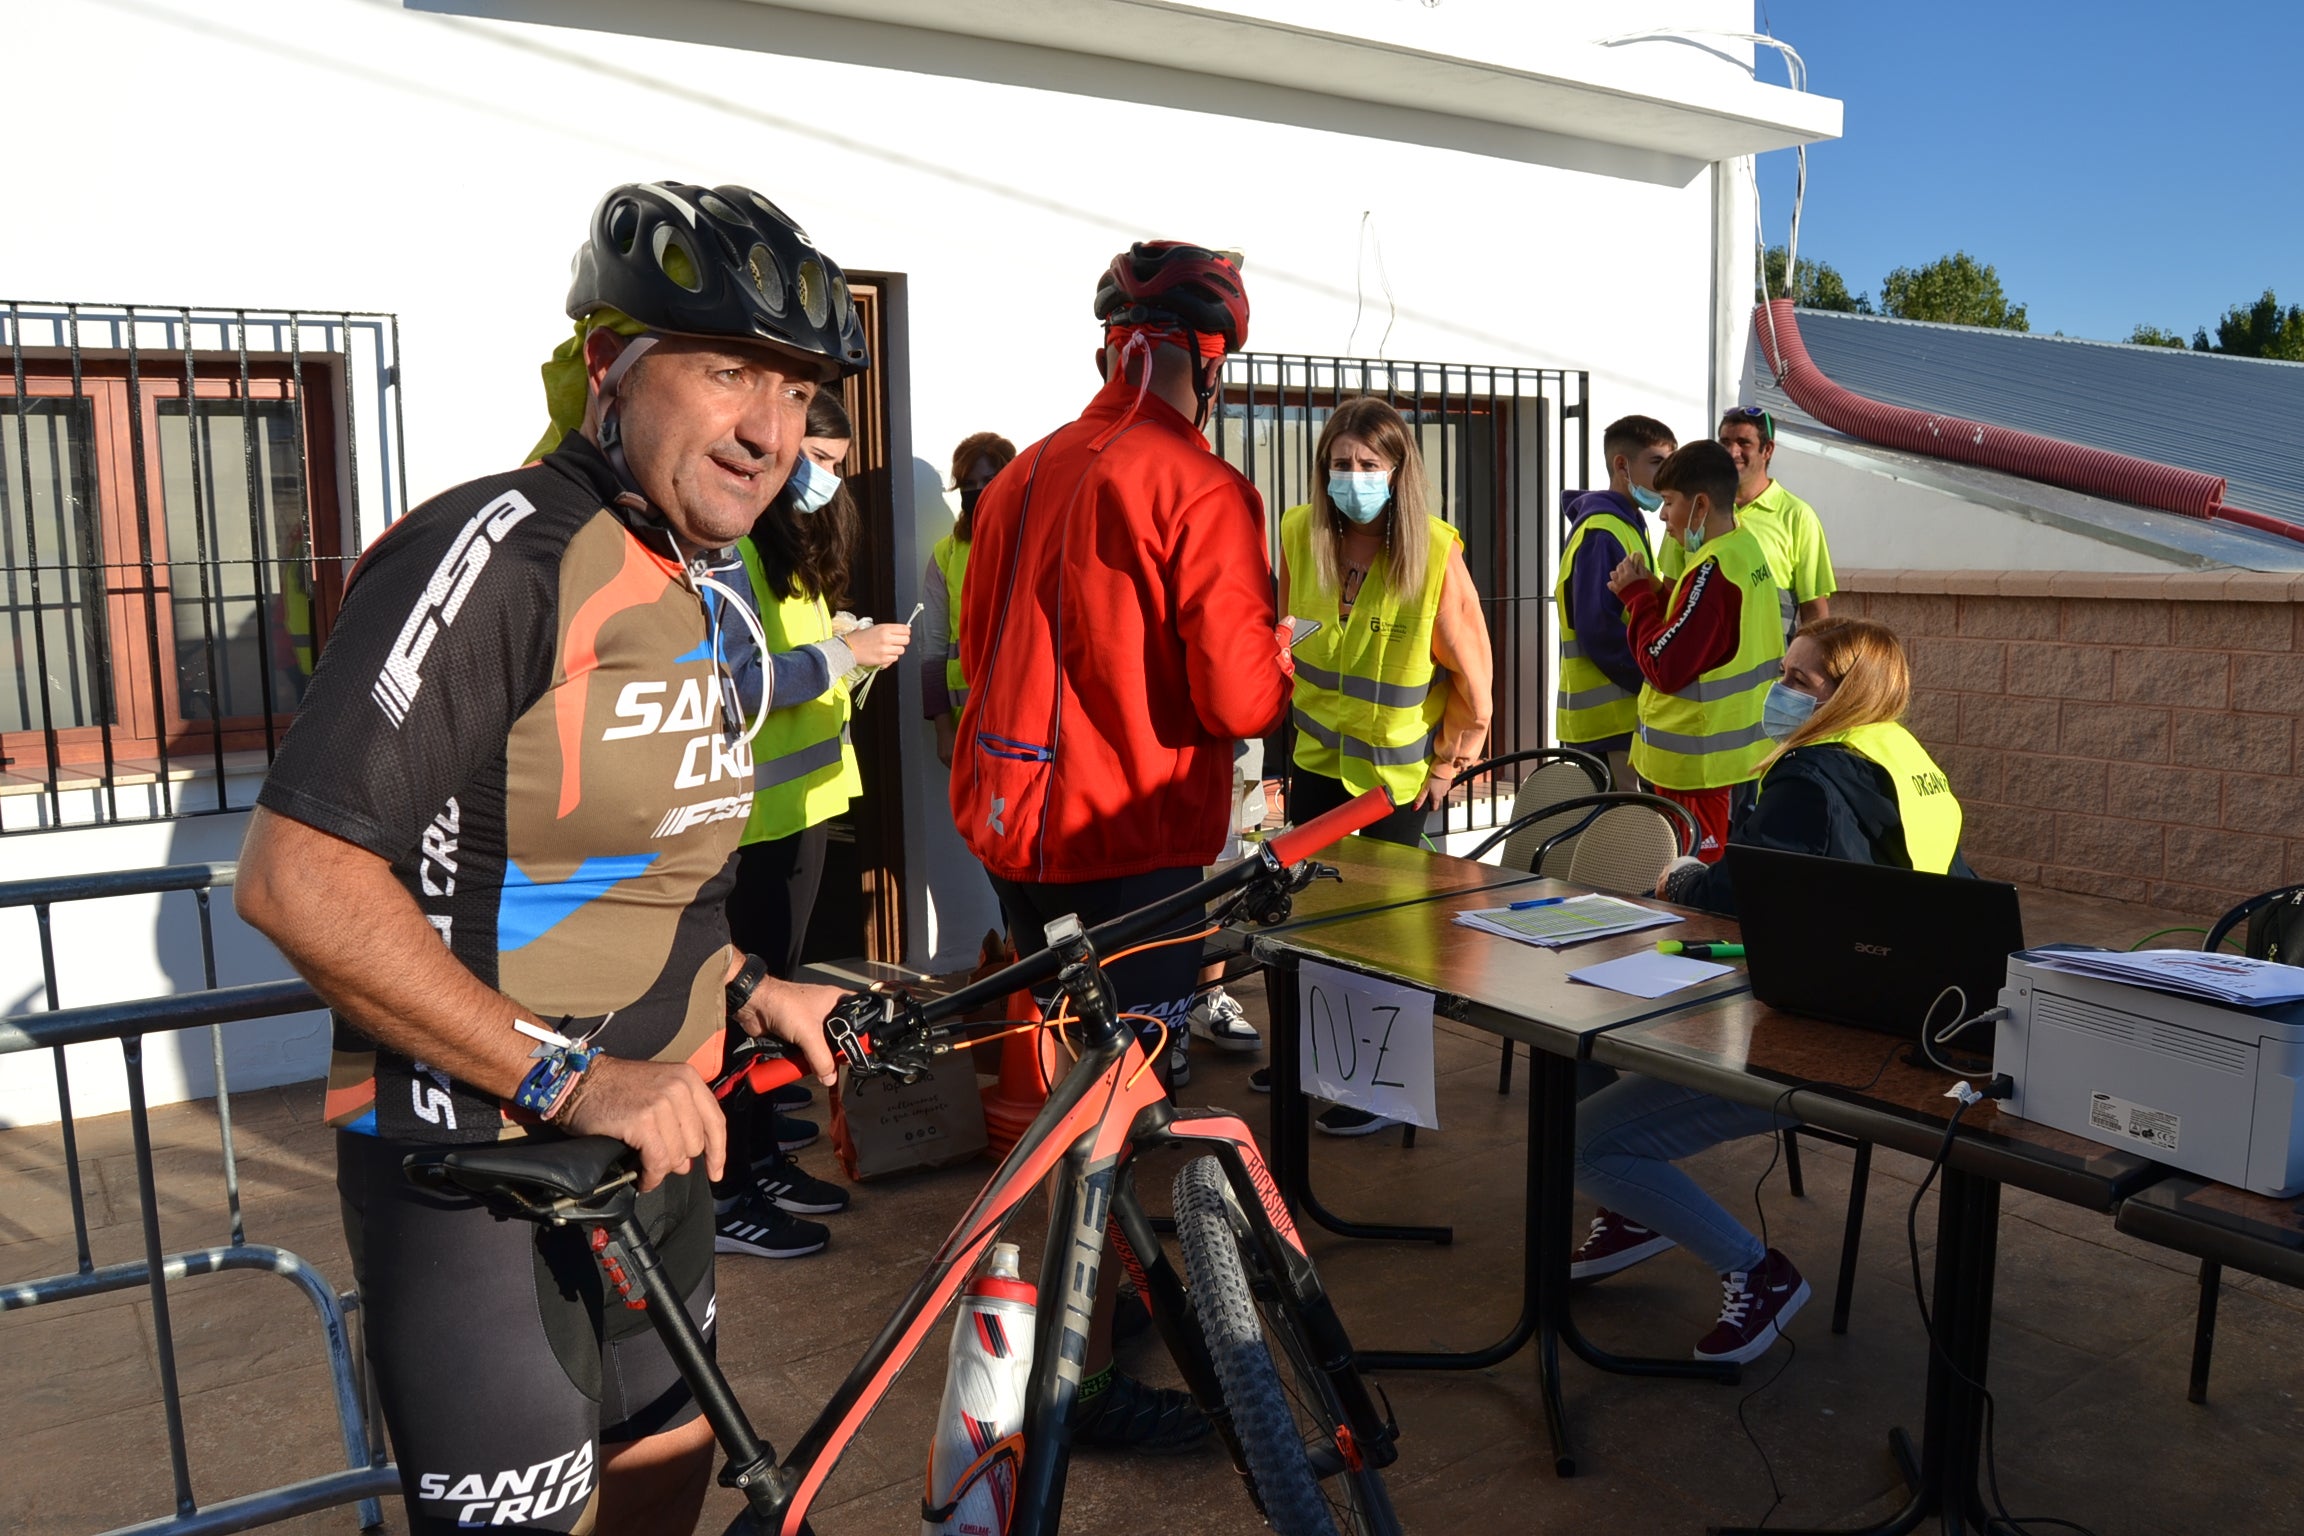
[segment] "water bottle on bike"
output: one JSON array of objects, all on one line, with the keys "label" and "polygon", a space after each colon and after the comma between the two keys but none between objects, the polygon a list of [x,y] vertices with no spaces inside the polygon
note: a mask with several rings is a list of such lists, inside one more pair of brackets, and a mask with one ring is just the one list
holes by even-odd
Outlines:
[{"label": "water bottle on bike", "polygon": [[1034,1343],[1035,1286],[1020,1278],[1018,1246],[996,1243],[987,1270],[968,1286],[955,1316],[946,1381],[929,1459],[921,1536],[1003,1536],[1010,1526],[1017,1473],[1023,1457],[1023,1430]]}]

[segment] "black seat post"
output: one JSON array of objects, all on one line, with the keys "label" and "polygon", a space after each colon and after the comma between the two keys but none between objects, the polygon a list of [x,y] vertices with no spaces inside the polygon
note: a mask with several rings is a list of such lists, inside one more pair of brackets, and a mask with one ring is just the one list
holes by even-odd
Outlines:
[{"label": "black seat post", "polygon": [[645,1300],[655,1329],[682,1377],[696,1394],[702,1412],[730,1459],[719,1481],[743,1491],[754,1513],[770,1516],[779,1510],[781,1489],[775,1473],[773,1448],[758,1436],[709,1352],[695,1323],[668,1282],[655,1251],[626,1200],[626,1208],[607,1229],[628,1260],[632,1278]]}]

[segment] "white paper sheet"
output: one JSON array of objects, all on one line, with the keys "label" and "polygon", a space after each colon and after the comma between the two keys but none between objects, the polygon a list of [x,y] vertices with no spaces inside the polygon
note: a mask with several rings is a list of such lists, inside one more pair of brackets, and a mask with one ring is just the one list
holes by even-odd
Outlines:
[{"label": "white paper sheet", "polygon": [[1645,999],[1654,999],[1730,972],[1731,966],[1649,951],[1643,951],[1568,973],[1569,979]]}]

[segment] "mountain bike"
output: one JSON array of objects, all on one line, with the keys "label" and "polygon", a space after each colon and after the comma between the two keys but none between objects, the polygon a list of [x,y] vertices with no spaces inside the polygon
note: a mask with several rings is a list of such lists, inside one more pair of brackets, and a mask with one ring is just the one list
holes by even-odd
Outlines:
[{"label": "mountain bike", "polygon": [[[1047,1101],[816,1420],[781,1461],[752,1427],[663,1272],[633,1209],[637,1174],[624,1143],[598,1137],[428,1149],[405,1160],[410,1179],[477,1199],[501,1217],[585,1228],[612,1290],[646,1313],[695,1395],[728,1460],[719,1478],[747,1499],[728,1536],[797,1536],[840,1458],[1002,1231],[1047,1186],[1051,1219],[1040,1269],[1033,1364],[1023,1428],[979,1459],[1007,1511],[1006,1536],[1051,1536],[1059,1530],[1070,1446],[1069,1428],[1107,1234],[1193,1397],[1209,1418],[1267,1524],[1283,1536],[1387,1536],[1400,1530],[1380,1472],[1396,1458],[1397,1426],[1360,1376],[1354,1352],[1248,1126],[1228,1111],[1176,1109],[1152,1068],[1166,1039],[1150,1051],[1119,1007],[1101,964],[1142,943],[1197,942],[1222,921],[1282,922],[1294,891],[1330,870],[1304,860],[1330,842],[1389,813],[1381,788],[1273,839],[1179,895],[1085,931],[1072,917],[1049,924],[1049,947],[958,991],[923,1003],[896,989],[848,995],[826,1020],[833,1047],[852,1073],[915,1081],[937,1057],[985,1039],[958,1034],[960,1016],[1054,979],[1062,1004],[1050,1021],[1009,1028],[1063,1030],[1078,1059],[1049,1086]],[[1174,1215],[1183,1272],[1172,1263],[1136,1193],[1131,1156],[1146,1146],[1199,1150],[1175,1179]],[[792,1062],[756,1060],[741,1069],[744,1091],[763,1092],[798,1075]]]}]

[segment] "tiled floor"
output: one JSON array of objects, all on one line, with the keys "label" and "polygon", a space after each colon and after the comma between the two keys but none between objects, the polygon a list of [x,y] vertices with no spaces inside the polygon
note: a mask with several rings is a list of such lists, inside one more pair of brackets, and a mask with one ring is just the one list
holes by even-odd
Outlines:
[{"label": "tiled floor", "polygon": [[[1405,1435],[1390,1485],[1410,1531],[1696,1532],[1710,1521],[1758,1519],[1782,1490],[1773,1526],[1878,1517],[1897,1502],[1884,1433],[1918,1419],[1927,1348],[1914,1300],[1904,1221],[1922,1164],[1877,1152],[1850,1333],[1830,1335],[1828,1294],[1847,1187],[1847,1154],[1809,1147],[1807,1198],[1792,1199],[1767,1143],[1741,1143],[1693,1160],[1692,1169],[1735,1207],[1752,1212],[1818,1283],[1818,1298],[1739,1389],[1610,1377],[1567,1363],[1567,1400],[1584,1471],[1566,1482],[1550,1472],[1530,1356],[1474,1374],[1382,1376]],[[2102,1533],[2304,1531],[2304,1295],[2242,1276],[2227,1283],[2208,1404],[2183,1400],[2195,1295],[2192,1261],[2115,1234],[2108,1218],[2012,1191],[2004,1202],[1992,1359],[2000,1489],[2014,1512],[2077,1520]],[[1315,1146],[1315,1180],[1325,1199],[1354,1215],[1454,1223],[1457,1241],[1444,1249],[1311,1237],[1355,1340],[1365,1346],[1469,1346],[1505,1331],[1518,1267],[1523,1088],[1496,1095],[1494,1041],[1443,1024],[1439,1053],[1441,1129],[1403,1150],[1398,1132]],[[169,1476],[147,1301],[139,1291],[0,1315],[0,1533],[72,1536],[168,1512]],[[793,1262],[730,1259],[721,1263],[721,1356],[764,1433],[787,1445],[838,1380],[982,1178],[980,1164],[863,1187],[825,1255]],[[208,1500],[320,1472],[334,1464],[336,1435],[312,1310],[278,1277],[236,1274],[181,1281],[170,1293],[196,1492]],[[245,1094],[235,1101],[250,1239],[287,1246],[349,1283],[317,1084]],[[1250,1532],[1261,1528],[1219,1454],[1162,1460],[1081,1458],[1069,1482],[1069,1528],[1098,1533]],[[827,1533],[916,1531],[921,1462],[942,1373],[940,1340],[916,1364],[838,1472],[816,1526]],[[75,1259],[59,1139],[53,1127],[0,1132],[0,1284],[71,1269]],[[1625,1351],[1678,1354],[1711,1323],[1717,1282],[1684,1255],[1668,1255],[1581,1295],[1577,1315],[1594,1338]],[[171,1248],[222,1242],[226,1233],[211,1106],[156,1111],[163,1239]],[[79,1152],[98,1263],[141,1252],[132,1157],[123,1118],[85,1122]],[[2079,898],[2026,899],[2030,935],[2122,943],[2178,917]],[[1264,1114],[1245,1084],[1255,1058],[1215,1058],[1201,1048],[1188,1098]],[[296,1521],[296,1530],[351,1532],[349,1510]],[[705,1527],[714,1530],[737,1506],[716,1490]],[[1173,1168],[1143,1169],[1156,1206]],[[1166,1368],[1150,1355],[1123,1359],[1151,1376]],[[1933,1218],[1925,1202],[1917,1217],[1924,1256]],[[817,1149],[802,1162],[828,1174],[832,1158]],[[1239,989],[1261,1024],[1261,990]]]}]

